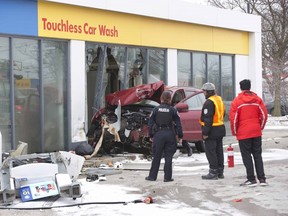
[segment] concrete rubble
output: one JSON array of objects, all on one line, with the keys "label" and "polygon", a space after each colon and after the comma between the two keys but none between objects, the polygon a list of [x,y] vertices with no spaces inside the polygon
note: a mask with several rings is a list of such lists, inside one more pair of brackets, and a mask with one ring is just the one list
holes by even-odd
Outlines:
[{"label": "concrete rubble", "polygon": [[[21,143],[15,151],[10,153],[2,162],[2,151],[1,154],[1,166],[0,181],[1,185],[0,192],[0,204],[12,204],[15,199],[20,198],[24,202],[37,199],[53,196],[69,197],[75,199],[81,197],[81,185],[76,181],[82,169],[85,159],[82,157],[68,152],[62,151],[50,153],[34,154],[25,154],[27,151],[27,144]],[[2,139],[1,142],[0,149],[2,149]]]},{"label": "concrete rubble", "polygon": [[[86,181],[106,181],[106,176],[118,174],[121,174],[123,169],[128,169],[146,170],[150,168],[150,159],[146,159],[142,154],[126,154],[95,157],[87,160],[83,157],[70,152],[62,151],[49,153],[31,154],[27,154],[27,143],[20,143],[16,150],[7,154],[2,163],[0,177],[1,181],[0,198],[0,204],[5,205],[12,205],[17,198],[24,202],[40,199],[49,199],[53,196],[58,197],[65,197],[75,199],[81,197],[81,185],[77,180],[80,175],[86,177]],[[164,168],[162,163],[159,170]]]}]

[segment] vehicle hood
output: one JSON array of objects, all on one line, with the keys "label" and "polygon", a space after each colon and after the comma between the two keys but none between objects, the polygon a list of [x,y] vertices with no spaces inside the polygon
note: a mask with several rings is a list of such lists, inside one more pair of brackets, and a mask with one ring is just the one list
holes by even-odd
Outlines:
[{"label": "vehicle hood", "polygon": [[121,106],[123,106],[135,103],[140,101],[144,99],[147,99],[155,101],[159,103],[160,103],[160,97],[162,93],[164,90],[164,83],[163,81],[159,81],[154,83],[148,84],[139,85],[131,88],[119,91],[106,95],[106,102],[111,105],[115,105],[117,106],[119,102],[120,100]]}]

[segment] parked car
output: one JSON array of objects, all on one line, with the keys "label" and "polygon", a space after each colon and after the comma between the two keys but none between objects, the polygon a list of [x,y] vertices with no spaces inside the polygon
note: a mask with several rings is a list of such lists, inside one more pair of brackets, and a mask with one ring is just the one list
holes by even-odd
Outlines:
[{"label": "parked car", "polygon": [[283,96],[280,98],[281,102],[281,113],[284,117],[284,115],[288,115],[288,97],[287,96]]},{"label": "parked car", "polygon": [[[270,92],[266,91],[263,91],[262,94],[263,101],[265,104],[268,114],[272,115],[274,110],[274,99]],[[284,96],[282,96],[280,97],[281,111],[281,116],[288,115],[288,98]]]},{"label": "parked car", "polygon": [[[105,154],[126,152],[143,153],[149,155],[152,153],[152,144],[149,138],[148,123],[151,111],[160,104],[160,96],[165,89],[172,91],[172,101],[180,113],[180,117],[183,128],[184,135],[184,139],[195,143],[197,148],[203,152],[203,146],[201,128],[199,121],[202,105],[205,100],[202,90],[197,89],[193,89],[189,97],[186,98],[186,94],[183,87],[165,87],[163,82],[160,81],[155,83],[142,85],[123,90],[107,95],[106,98],[107,106],[103,108],[93,116],[90,127],[86,135],[87,135],[89,142],[94,148],[98,145],[103,145],[100,152]],[[112,128],[106,125],[112,125],[117,129],[118,133],[111,133]]]},{"label": "parked car", "polygon": [[265,91],[262,92],[262,97],[263,101],[265,104],[265,106],[267,110],[268,114],[272,114],[272,113],[274,109],[274,100],[271,94],[269,93],[271,92]]}]

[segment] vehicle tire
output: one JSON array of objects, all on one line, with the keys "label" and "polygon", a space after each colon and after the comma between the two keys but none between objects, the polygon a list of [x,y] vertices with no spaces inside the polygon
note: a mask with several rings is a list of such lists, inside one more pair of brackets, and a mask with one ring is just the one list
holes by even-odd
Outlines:
[{"label": "vehicle tire", "polygon": [[205,152],[205,145],[203,141],[202,140],[197,142],[196,141],[195,146],[197,151],[200,152]]},{"label": "vehicle tire", "polygon": [[274,108],[272,108],[268,114],[272,115],[274,111]]},{"label": "vehicle tire", "polygon": [[281,106],[281,115],[283,116],[287,115],[288,111],[287,113],[287,108],[285,106]]}]

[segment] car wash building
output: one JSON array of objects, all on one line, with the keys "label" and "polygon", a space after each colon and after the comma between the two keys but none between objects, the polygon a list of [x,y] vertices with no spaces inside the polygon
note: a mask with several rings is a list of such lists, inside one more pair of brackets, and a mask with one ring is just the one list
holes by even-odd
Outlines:
[{"label": "car wash building", "polygon": [[191,86],[201,88],[202,84],[208,81],[215,83],[219,95],[229,104],[238,91],[240,79],[249,78],[252,82],[252,90],[261,95],[262,90],[261,67],[261,19],[257,16],[195,4],[182,0],[135,1],[131,0],[102,0],[98,1],[68,0],[0,0],[0,128],[2,136],[2,151],[14,150],[20,141],[28,143],[28,153],[68,150],[79,143],[86,141],[86,133],[91,118],[95,112],[105,105],[105,94],[142,84],[152,83],[161,80],[168,85]]}]

